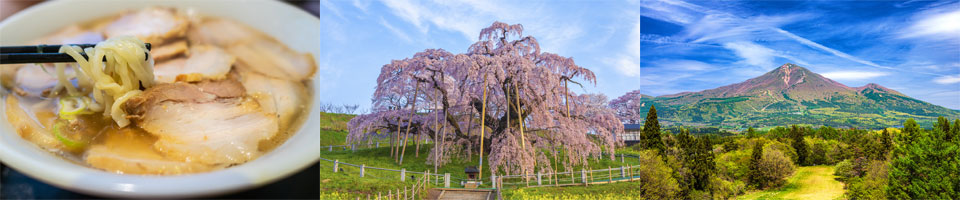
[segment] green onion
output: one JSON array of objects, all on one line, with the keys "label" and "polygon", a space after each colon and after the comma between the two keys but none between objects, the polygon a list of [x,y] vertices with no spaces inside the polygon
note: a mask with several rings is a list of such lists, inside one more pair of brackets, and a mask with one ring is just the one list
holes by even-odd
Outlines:
[{"label": "green onion", "polygon": [[72,120],[76,119],[76,115],[87,114],[92,113],[86,110],[87,104],[82,97],[62,97],[58,102],[60,106],[59,114],[60,118],[68,120]]},{"label": "green onion", "polygon": [[86,146],[86,143],[81,141],[73,140],[69,138],[68,138],[61,133],[61,129],[64,123],[65,122],[59,121],[54,124],[53,129],[53,133],[56,138],[69,149],[81,149]]}]

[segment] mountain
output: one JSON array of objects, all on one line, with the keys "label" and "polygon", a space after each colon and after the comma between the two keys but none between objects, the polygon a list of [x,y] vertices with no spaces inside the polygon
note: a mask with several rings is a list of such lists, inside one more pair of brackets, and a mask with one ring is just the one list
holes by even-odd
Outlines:
[{"label": "mountain", "polygon": [[[850,87],[796,65],[788,63],[760,76],[743,82],[698,92],[689,92],[653,97],[641,94],[639,100],[643,107],[656,105],[661,123],[694,126],[720,126],[726,128],[781,126],[792,124],[827,125],[837,127],[879,128],[901,125],[907,118],[914,118],[923,126],[933,123],[939,115],[954,118],[960,117],[960,111],[949,109],[912,98],[894,90],[872,83],[859,87]],[[642,108],[639,116],[645,116],[648,108]]]}]

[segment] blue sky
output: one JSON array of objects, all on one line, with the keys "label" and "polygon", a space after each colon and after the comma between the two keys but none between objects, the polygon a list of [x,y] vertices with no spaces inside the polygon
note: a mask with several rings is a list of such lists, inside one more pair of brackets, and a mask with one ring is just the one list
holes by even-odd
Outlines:
[{"label": "blue sky", "polygon": [[474,1],[446,0],[424,1],[392,0],[383,1],[349,0],[321,1],[322,43],[318,80],[323,83],[317,96],[321,101],[339,104],[358,104],[368,109],[380,67],[395,59],[402,59],[428,48],[442,48],[455,53],[464,53],[469,45],[476,41],[480,30],[495,21],[524,24],[524,34],[536,37],[543,50],[574,58],[578,64],[594,71],[598,79],[597,85],[584,88],[578,92],[602,93],[613,99],[637,88],[650,96],[708,89],[739,82],[762,74],[788,62],[800,65],[851,87],[877,83],[916,98],[953,109],[960,109],[960,3],[956,1],[818,1],[812,2],[790,1],[668,1],[640,0],[606,1],[570,0],[554,1]]}]

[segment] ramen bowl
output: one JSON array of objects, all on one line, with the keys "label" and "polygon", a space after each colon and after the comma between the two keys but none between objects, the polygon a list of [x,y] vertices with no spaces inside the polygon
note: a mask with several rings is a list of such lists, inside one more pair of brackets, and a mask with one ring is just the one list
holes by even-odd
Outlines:
[{"label": "ramen bowl", "polygon": [[[117,174],[100,170],[72,162],[45,150],[19,136],[9,123],[5,114],[0,125],[0,162],[33,178],[60,188],[80,193],[99,196],[127,198],[176,198],[209,196],[229,193],[261,186],[282,179],[308,167],[318,161],[321,149],[316,143],[321,139],[316,108],[312,107],[304,116],[304,124],[281,145],[254,160],[220,170],[202,173],[166,176]],[[295,51],[309,53],[318,58],[320,51],[320,20],[298,8],[278,1],[258,0],[232,1],[190,1],[182,0],[168,1],[64,0],[45,2],[26,9],[0,22],[0,46],[22,45],[67,26],[121,13],[125,11],[158,6],[175,8],[188,12],[194,12],[200,15],[233,20],[245,24],[274,38]],[[0,91],[5,98],[11,91]]]}]

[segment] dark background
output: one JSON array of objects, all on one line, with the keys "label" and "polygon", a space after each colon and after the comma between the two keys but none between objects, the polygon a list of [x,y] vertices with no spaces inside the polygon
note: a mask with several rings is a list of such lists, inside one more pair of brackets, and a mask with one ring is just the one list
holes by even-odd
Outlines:
[{"label": "dark background", "polygon": [[[319,176],[319,162],[312,166],[289,177],[280,180],[262,187],[223,196],[208,197],[218,199],[318,199],[320,183]],[[51,185],[41,182],[4,165],[0,164],[0,199],[91,199],[100,197],[89,196],[61,189]]]}]

